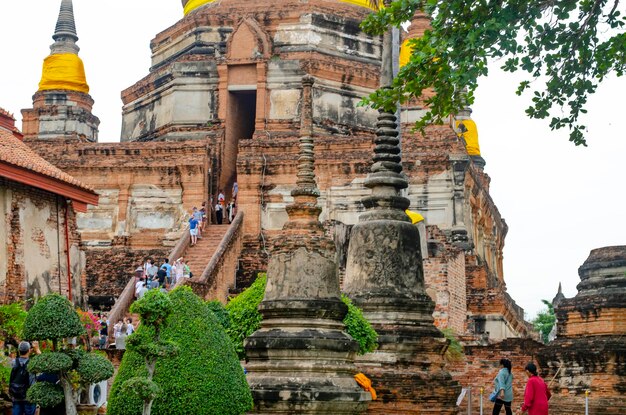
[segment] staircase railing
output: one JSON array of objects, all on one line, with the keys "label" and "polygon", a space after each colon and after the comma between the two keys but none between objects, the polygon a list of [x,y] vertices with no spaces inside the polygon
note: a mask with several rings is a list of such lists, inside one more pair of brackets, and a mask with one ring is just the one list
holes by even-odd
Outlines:
[{"label": "staircase railing", "polygon": [[188,248],[191,240],[189,232],[187,227],[185,227],[179,240],[174,247],[170,254],[168,258],[170,264],[173,264],[178,258],[182,257]]},{"label": "staircase railing", "polygon": [[183,280],[182,284],[190,285],[196,294],[204,298],[215,298],[222,301],[226,301],[229,288],[235,287],[236,277],[237,260],[241,252],[243,240],[243,229],[242,225],[244,216],[243,211],[239,211],[230,226],[200,277],[187,280]]},{"label": "staircase railing", "polygon": [[114,340],[114,325],[119,320],[124,318],[134,300],[136,280],[133,276],[129,281],[119,297],[118,298],[108,315],[109,323],[107,335],[108,333],[109,344]]}]

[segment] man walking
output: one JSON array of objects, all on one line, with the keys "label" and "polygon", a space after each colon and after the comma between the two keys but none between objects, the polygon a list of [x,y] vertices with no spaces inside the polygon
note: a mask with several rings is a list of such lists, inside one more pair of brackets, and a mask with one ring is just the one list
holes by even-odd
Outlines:
[{"label": "man walking", "polygon": [[[9,391],[12,399],[13,407],[12,415],[34,415],[36,410],[36,405],[29,403],[26,399],[26,393],[35,380],[35,376],[27,372],[27,365],[29,361],[31,350],[31,346],[27,341],[22,341],[18,346],[18,351],[19,355],[15,362],[10,374]],[[37,354],[41,353],[37,342],[33,342],[33,349]]]},{"label": "man walking", "polygon": [[197,229],[198,233],[197,237],[202,239],[202,229],[201,227],[202,223],[203,213],[195,207],[194,206],[192,213],[192,218],[195,219],[198,225],[196,229]]},{"label": "man walking", "polygon": [[[189,229],[191,240],[191,246],[196,245],[197,241],[199,228],[199,224],[196,218],[195,218],[193,214],[189,220]],[[195,207],[194,210],[196,209]]]}]

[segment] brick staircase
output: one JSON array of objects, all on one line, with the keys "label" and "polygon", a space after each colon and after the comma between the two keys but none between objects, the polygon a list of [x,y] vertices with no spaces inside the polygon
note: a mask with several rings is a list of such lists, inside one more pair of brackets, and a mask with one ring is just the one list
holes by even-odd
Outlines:
[{"label": "brick staircase", "polygon": [[[242,243],[242,234],[243,212],[239,212],[232,225],[209,225],[203,233],[203,238],[199,238],[196,246],[189,246],[190,234],[186,230],[169,256],[170,264],[182,256],[193,274],[193,278],[176,283],[190,285],[196,294],[205,299],[209,298],[225,301],[231,289],[235,284],[235,278],[237,265]],[[124,317],[132,317],[134,322],[139,321],[138,315],[130,315],[129,309],[134,300],[135,284],[134,276],[129,281],[123,291],[118,298],[109,315],[111,322]],[[112,324],[109,330],[109,341],[114,342]]]},{"label": "brick staircase", "polygon": [[198,243],[194,246],[189,246],[186,250],[183,256],[185,261],[190,268],[193,277],[197,278],[201,276],[212,257],[229,228],[230,225],[210,225],[205,228],[202,238],[198,238]]}]

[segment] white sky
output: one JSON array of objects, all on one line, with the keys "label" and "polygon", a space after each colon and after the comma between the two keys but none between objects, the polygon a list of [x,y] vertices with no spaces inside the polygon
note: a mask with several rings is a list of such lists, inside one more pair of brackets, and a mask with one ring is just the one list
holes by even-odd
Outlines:
[{"label": "white sky", "polygon": [[[514,95],[518,78],[495,71],[480,84],[473,116],[478,125],[482,153],[487,162],[486,171],[492,178],[491,195],[510,228],[506,241],[504,272],[509,292],[531,317],[543,308],[540,299],[552,299],[561,280],[567,297],[576,295],[577,270],[592,249],[605,246],[626,244],[626,172],[624,161],[626,157],[626,121],[622,119],[626,79],[613,79],[605,83],[590,101],[588,119],[588,148],[576,147],[568,141],[567,133],[552,133],[544,121],[530,121],[524,113],[528,98]],[[150,64],[149,40],[182,17],[181,0],[115,0],[103,1],[73,0],[79,41],[88,81],[95,104],[93,113],[100,118],[100,141],[118,141],[121,127],[121,91],[146,75]],[[42,60],[48,55],[61,0],[32,0],[28,2],[1,0],[0,5],[0,37],[3,41],[0,63],[0,106],[14,113],[21,127],[21,109],[32,107],[32,97],[40,80]]]}]

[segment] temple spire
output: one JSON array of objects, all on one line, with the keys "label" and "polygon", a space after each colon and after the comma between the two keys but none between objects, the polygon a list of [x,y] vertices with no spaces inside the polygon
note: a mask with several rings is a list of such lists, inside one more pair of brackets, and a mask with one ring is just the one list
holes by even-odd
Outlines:
[{"label": "temple spire", "polygon": [[79,49],[76,43],[78,40],[73,9],[73,5],[72,0],[62,0],[60,10],[53,37],[55,42],[51,47],[52,54],[65,53],[71,53],[78,54]]}]

